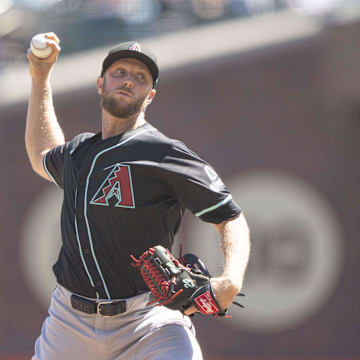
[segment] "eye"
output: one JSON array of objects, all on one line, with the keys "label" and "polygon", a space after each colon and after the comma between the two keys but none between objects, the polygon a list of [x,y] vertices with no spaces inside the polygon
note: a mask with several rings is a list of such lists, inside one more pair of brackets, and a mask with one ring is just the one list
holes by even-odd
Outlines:
[{"label": "eye", "polygon": [[121,68],[117,68],[113,73],[114,76],[120,76],[118,77],[126,75],[126,71],[125,70]]},{"label": "eye", "polygon": [[141,81],[145,81],[146,77],[144,73],[138,73],[138,75],[137,75],[139,80]]}]

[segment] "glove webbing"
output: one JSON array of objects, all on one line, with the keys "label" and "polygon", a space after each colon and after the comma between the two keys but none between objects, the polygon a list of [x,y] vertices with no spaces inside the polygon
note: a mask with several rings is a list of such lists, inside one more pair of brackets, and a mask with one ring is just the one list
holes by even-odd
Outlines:
[{"label": "glove webbing", "polygon": [[[157,299],[148,303],[148,305],[156,303],[156,306],[162,305],[166,305],[172,302],[184,289],[180,289],[171,296],[169,295],[173,293],[176,282],[176,277],[172,276],[168,282],[161,273],[160,268],[152,263],[156,261],[154,257],[155,251],[152,247],[150,249],[142,254],[138,260],[133,255],[129,255],[133,261],[132,266],[136,267],[140,267],[140,271],[143,277],[143,278],[151,292],[155,295]],[[168,273],[166,277],[170,277]]]}]

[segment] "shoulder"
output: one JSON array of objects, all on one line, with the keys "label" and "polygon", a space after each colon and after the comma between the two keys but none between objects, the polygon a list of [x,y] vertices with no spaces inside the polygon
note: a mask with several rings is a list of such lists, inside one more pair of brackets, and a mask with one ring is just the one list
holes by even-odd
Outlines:
[{"label": "shoulder", "polygon": [[171,151],[174,153],[183,154],[181,155],[193,158],[196,158],[197,160],[201,160],[197,153],[196,153],[192,150],[185,144],[181,141],[173,139],[172,138],[171,147]]},{"label": "shoulder", "polygon": [[143,143],[161,151],[165,155],[179,157],[190,157],[200,159],[200,157],[193,151],[183,142],[177,139],[170,138],[156,128],[152,127],[151,131],[147,132],[141,140]]},{"label": "shoulder", "polygon": [[68,143],[68,149],[70,153],[71,154],[82,144],[88,141],[91,139],[95,136],[97,136],[93,133],[87,132],[76,135],[72,140],[71,139]]},{"label": "shoulder", "polygon": [[74,145],[78,145],[83,142],[95,136],[95,134],[90,132],[87,132],[76,135],[70,142],[70,143]]}]

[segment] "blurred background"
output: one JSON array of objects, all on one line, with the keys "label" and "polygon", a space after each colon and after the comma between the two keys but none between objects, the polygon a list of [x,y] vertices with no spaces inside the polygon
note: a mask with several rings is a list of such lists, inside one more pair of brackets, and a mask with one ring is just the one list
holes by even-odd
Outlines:
[{"label": "blurred background", "polygon": [[[24,130],[30,82],[25,52],[33,35],[54,30],[61,40],[61,55],[54,69],[52,82],[57,115],[68,140],[82,131],[100,132],[100,111],[95,82],[108,49],[118,42],[137,39],[152,49],[159,57],[160,75],[156,98],[147,112],[147,120],[169,136],[181,140],[216,168],[247,216],[252,232],[252,252],[244,289],[244,310],[235,307],[231,309],[232,320],[197,316],[194,320],[199,340],[206,360],[235,359],[353,360],[360,359],[359,217],[360,185],[360,0],[0,0],[0,156],[1,160],[0,321],[0,360],[21,360],[31,358],[35,340],[40,332],[55,282],[51,269],[60,247],[59,220],[62,192],[33,173],[27,159],[24,143]],[[182,243],[185,252],[196,252],[205,262],[213,264],[209,269],[215,275],[221,272],[221,257],[216,232],[187,213],[176,243]]]}]

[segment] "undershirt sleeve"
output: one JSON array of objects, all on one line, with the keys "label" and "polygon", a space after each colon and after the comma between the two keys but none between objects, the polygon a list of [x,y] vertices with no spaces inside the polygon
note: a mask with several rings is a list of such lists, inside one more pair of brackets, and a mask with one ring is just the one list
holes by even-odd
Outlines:
[{"label": "undershirt sleeve", "polygon": [[168,184],[172,189],[177,199],[182,206],[189,209],[192,213],[203,221],[217,224],[241,214],[241,210],[232,197],[229,191],[216,172],[213,167],[199,157],[182,143],[174,140],[167,154],[162,161],[160,169],[161,176]]}]

